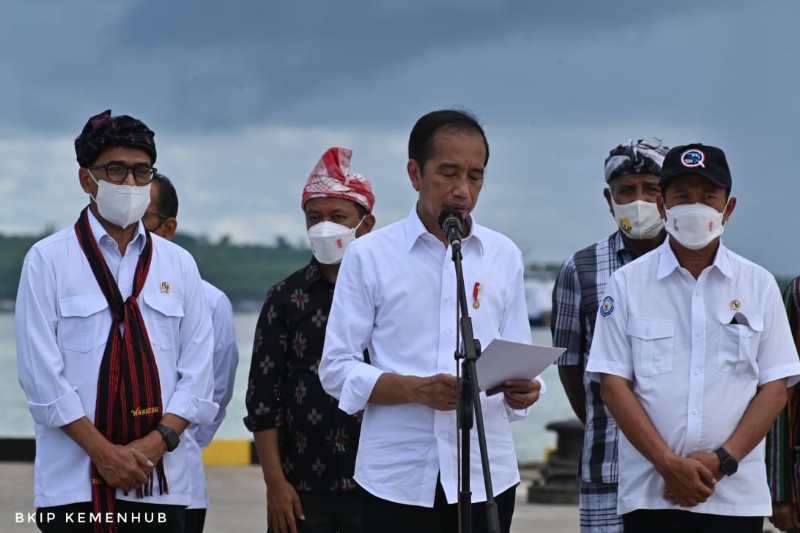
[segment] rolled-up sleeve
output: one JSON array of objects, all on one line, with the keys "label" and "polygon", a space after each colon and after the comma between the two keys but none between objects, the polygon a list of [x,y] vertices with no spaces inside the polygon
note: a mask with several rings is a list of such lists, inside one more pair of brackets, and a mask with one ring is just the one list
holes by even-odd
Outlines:
[{"label": "rolled-up sleeve", "polygon": [[565,352],[556,360],[556,364],[564,366],[582,365],[585,339],[584,322],[584,317],[582,312],[580,283],[575,266],[574,258],[570,257],[564,262],[558,275],[553,289],[552,298],[551,324],[552,342],[553,346],[566,348]]},{"label": "rolled-up sleeve", "polygon": [[348,414],[352,414],[364,409],[381,374],[381,370],[365,362],[363,353],[369,343],[375,318],[375,305],[374,284],[369,269],[364,268],[364,260],[359,254],[357,243],[353,243],[348,248],[339,270],[326,332],[323,354],[319,369],[320,379],[324,390],[339,400],[339,408]]},{"label": "rolled-up sleeve", "polygon": [[214,384],[213,401],[218,404],[219,409],[212,423],[200,426],[197,430],[196,437],[201,448],[208,446],[225,417],[227,406],[232,398],[235,376],[238,365],[239,355],[234,326],[232,305],[226,295],[221,294],[211,316],[213,329],[214,345],[213,364]]},{"label": "rolled-up sleeve", "polygon": [[[509,278],[509,284],[506,291],[507,297],[503,317],[500,328],[500,338],[510,341],[527,344],[531,344],[532,340],[524,285],[524,266],[520,252],[512,272]],[[504,402],[505,413],[509,420],[513,421],[525,419],[530,414],[530,407],[523,409],[513,409]],[[541,383],[540,398],[546,394],[546,386],[544,380],[540,375],[534,378]]]},{"label": "rolled-up sleeve", "polygon": [[63,377],[64,361],[57,343],[56,333],[57,315],[56,287],[54,265],[48,263],[42,256],[38,248],[34,247],[29,251],[24,260],[16,302],[16,324],[18,375],[20,384],[26,394],[30,411],[35,422],[48,427],[60,427],[86,416],[81,400],[76,389]]},{"label": "rolled-up sleeve", "polygon": [[213,402],[213,350],[214,342],[212,325],[200,277],[195,263],[191,259],[186,266],[186,289],[184,305],[184,316],[181,322],[179,335],[180,341],[180,351],[177,362],[178,379],[175,390],[166,405],[165,412],[172,413],[195,424],[204,424],[213,422],[219,406]]}]

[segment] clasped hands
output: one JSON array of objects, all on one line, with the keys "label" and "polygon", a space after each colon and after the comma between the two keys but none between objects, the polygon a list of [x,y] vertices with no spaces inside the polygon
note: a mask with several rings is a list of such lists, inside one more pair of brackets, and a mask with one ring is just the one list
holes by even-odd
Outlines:
[{"label": "clasped hands", "polygon": [[151,472],[166,451],[166,447],[159,433],[152,431],[145,436],[126,445],[117,445],[109,442],[102,450],[92,458],[102,478],[112,487],[121,489],[126,492],[130,492],[146,483]]},{"label": "clasped hands", "polygon": [[667,458],[665,465],[659,472],[665,482],[664,499],[675,505],[686,507],[693,507],[706,501],[714,492],[716,483],[724,476],[720,468],[719,458],[715,453],[698,451],[692,453],[685,457],[674,455]]}]

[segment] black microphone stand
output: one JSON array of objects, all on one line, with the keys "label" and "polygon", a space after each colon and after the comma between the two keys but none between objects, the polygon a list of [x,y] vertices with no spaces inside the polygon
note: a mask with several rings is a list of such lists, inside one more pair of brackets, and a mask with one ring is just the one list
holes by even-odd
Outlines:
[{"label": "black microphone stand", "polygon": [[476,362],[480,354],[480,343],[474,337],[471,319],[469,315],[461,261],[462,259],[460,238],[451,241],[452,259],[455,265],[458,303],[460,311],[460,330],[462,335],[464,354],[457,350],[455,354],[456,361],[461,360],[462,378],[458,384],[458,400],[457,407],[458,425],[461,430],[461,459],[462,485],[459,498],[461,533],[471,533],[470,435],[473,421],[473,406],[477,430],[486,495],[487,532],[492,533],[500,533],[496,502],[494,501],[485,434],[484,423],[476,373]]}]

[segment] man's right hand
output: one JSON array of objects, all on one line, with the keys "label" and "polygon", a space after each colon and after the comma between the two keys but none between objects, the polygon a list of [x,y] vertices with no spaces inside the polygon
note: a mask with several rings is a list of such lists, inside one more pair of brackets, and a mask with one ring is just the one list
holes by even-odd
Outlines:
[{"label": "man's right hand", "polygon": [[768,518],[771,524],[782,531],[786,531],[800,528],[800,515],[797,506],[790,502],[772,502],[772,516]]},{"label": "man's right hand", "polygon": [[112,487],[121,489],[126,492],[130,492],[144,484],[148,481],[148,476],[154,465],[145,455],[135,448],[118,445],[109,445],[104,448],[92,458],[102,478]]},{"label": "man's right hand", "polygon": [[267,523],[269,528],[275,533],[297,533],[296,520],[305,520],[299,497],[294,487],[284,478],[282,479],[272,480],[267,483]]},{"label": "man's right hand", "polygon": [[667,460],[666,465],[659,473],[665,481],[665,486],[664,498],[674,504],[686,507],[693,507],[704,502],[713,494],[716,481],[711,471],[699,461],[695,459],[675,455]]},{"label": "man's right hand", "polygon": [[457,403],[457,380],[456,376],[449,374],[441,373],[429,377],[421,378],[415,388],[419,403],[436,410],[447,411],[456,409]]}]

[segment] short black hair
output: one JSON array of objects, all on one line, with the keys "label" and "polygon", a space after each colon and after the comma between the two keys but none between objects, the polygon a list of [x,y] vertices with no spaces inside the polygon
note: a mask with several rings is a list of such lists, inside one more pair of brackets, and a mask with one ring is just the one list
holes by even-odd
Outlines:
[{"label": "short black hair", "polygon": [[483,129],[475,116],[467,111],[455,109],[446,109],[431,112],[418,119],[411,132],[408,145],[408,156],[410,160],[415,160],[419,166],[423,167],[432,154],[432,139],[436,133],[442,131],[451,132],[474,131],[480,134],[483,140],[486,152],[484,166],[489,162],[489,146]]},{"label": "short black hair", "polygon": [[153,176],[153,182],[157,182],[159,187],[157,197],[155,204],[159,214],[168,217],[177,218],[179,204],[176,190],[170,179],[164,175],[156,172]]}]

